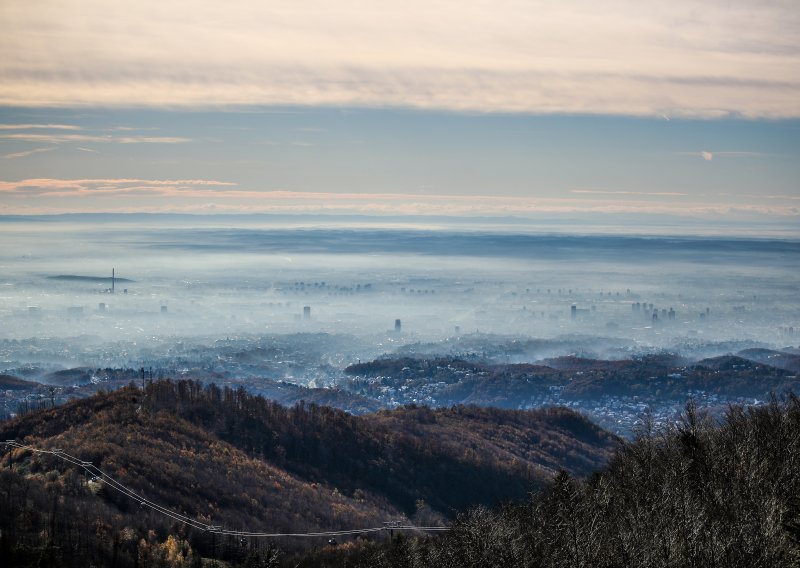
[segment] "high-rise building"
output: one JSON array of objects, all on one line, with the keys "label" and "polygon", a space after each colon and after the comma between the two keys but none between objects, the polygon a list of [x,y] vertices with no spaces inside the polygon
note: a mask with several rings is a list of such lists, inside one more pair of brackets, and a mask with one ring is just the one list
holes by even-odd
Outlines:
[{"label": "high-rise building", "polygon": [[395,322],[394,328],[395,332],[401,332],[402,327],[401,324],[401,319],[396,319]]},{"label": "high-rise building", "polygon": [[311,307],[309,306],[304,306],[303,309],[303,315],[304,319],[310,319],[311,315]]}]

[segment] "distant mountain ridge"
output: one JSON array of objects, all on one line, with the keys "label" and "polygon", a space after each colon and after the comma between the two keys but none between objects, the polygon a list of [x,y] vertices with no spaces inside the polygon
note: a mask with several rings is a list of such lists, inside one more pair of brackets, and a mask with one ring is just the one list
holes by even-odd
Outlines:
[{"label": "distant mountain ridge", "polygon": [[709,358],[694,362],[672,355],[651,355],[635,359],[599,360],[568,356],[554,358],[531,364],[493,364],[450,357],[428,358],[405,357],[380,359],[348,366],[344,372],[351,377],[348,389],[366,396],[378,396],[383,389],[417,389],[426,384],[436,385],[431,391],[439,404],[473,404],[506,408],[517,408],[533,398],[550,395],[555,389],[563,400],[581,400],[598,399],[604,396],[634,396],[657,399],[684,400],[691,393],[701,391],[725,396],[767,399],[771,393],[778,395],[791,391],[800,393],[800,380],[794,369],[798,357],[788,353],[770,351],[768,355],[759,350],[756,356],[748,352]]},{"label": "distant mountain ridge", "polygon": [[4,374],[0,374],[0,390],[24,390],[33,389],[39,387],[39,383],[34,382],[21,379],[15,376]]}]

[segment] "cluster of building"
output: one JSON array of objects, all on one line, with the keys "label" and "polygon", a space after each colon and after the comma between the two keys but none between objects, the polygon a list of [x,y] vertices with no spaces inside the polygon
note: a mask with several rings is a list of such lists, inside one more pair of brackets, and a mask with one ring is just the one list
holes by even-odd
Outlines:
[{"label": "cluster of building", "polygon": [[631,304],[632,310],[635,313],[644,313],[645,317],[649,317],[654,323],[659,321],[659,312],[661,320],[675,320],[676,316],[676,312],[672,306],[668,310],[662,307],[660,311],[652,303],[648,304],[646,303],[636,302]]}]

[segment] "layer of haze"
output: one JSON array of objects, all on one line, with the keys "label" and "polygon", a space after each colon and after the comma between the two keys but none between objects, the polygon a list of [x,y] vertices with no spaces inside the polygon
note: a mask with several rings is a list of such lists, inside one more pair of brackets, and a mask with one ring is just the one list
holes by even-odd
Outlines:
[{"label": "layer of haze", "polygon": [[[451,228],[427,229],[416,227],[351,228],[282,226],[272,221],[232,229],[191,220],[166,222],[141,220],[81,223],[51,220],[3,222],[2,231],[0,319],[5,339],[37,338],[42,350],[66,337],[74,341],[68,364],[97,364],[97,349],[83,361],[74,346],[108,344],[103,364],[138,364],[138,350],[158,345],[167,349],[188,339],[323,333],[349,338],[337,348],[341,366],[360,358],[394,352],[401,345],[430,342],[445,345],[476,333],[525,338],[581,337],[588,350],[598,342],[630,354],[717,344],[719,352],[755,345],[782,347],[793,341],[788,328],[800,325],[796,278],[800,264],[800,248],[796,240],[523,234],[518,232]],[[110,277],[113,266],[119,279],[112,295],[109,282],[51,279],[59,275]],[[401,333],[394,333],[395,319],[401,319]],[[636,302],[647,306],[635,311]]]}]

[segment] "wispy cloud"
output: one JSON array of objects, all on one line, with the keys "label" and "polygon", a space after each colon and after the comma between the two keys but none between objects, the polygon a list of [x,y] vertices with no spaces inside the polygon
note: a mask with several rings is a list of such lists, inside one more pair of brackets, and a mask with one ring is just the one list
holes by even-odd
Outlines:
[{"label": "wispy cloud", "polygon": [[800,195],[748,195],[749,198],[761,200],[762,199],[770,200],[795,201],[800,201]]},{"label": "wispy cloud", "polygon": [[21,152],[11,153],[2,156],[5,159],[13,159],[25,157],[36,154],[40,153],[47,152],[54,150],[55,148],[50,147],[48,148],[39,148]]},{"label": "wispy cloud", "polygon": [[743,157],[762,157],[766,155],[766,154],[758,152],[744,151],[713,151],[714,156],[720,156]]},{"label": "wispy cloud", "polygon": [[0,194],[6,194],[50,196],[88,196],[115,193],[155,193],[167,195],[174,191],[180,192],[203,187],[223,188],[236,186],[236,183],[222,181],[197,179],[163,180],[123,178],[95,179],[62,179],[40,178],[15,181],[0,181]]},{"label": "wispy cloud", "polygon": [[677,152],[675,153],[679,155],[699,157],[706,161],[712,161],[716,157],[741,157],[746,158],[763,157],[767,155],[765,153],[749,151],[715,151],[703,150],[701,151]]},{"label": "wispy cloud", "polygon": [[144,128],[140,127],[120,126],[117,126],[105,129],[112,132],[129,132],[133,131],[152,130],[157,130],[156,128],[150,127]]},{"label": "wispy cloud", "polygon": [[687,193],[675,192],[656,192],[634,191],[614,191],[604,190],[582,189],[572,189],[569,193],[578,194],[614,195],[637,196],[657,196],[676,197],[687,196]]},{"label": "wispy cloud", "polygon": [[112,143],[127,144],[138,144],[142,143],[155,144],[172,144],[189,142],[190,138],[180,137],[127,136],[103,135],[75,134],[45,134],[23,133],[6,134],[0,134],[0,139],[59,144],[59,143],[76,142]]},{"label": "wispy cloud", "polygon": [[534,4],[509,0],[460,4],[407,0],[400,9],[395,1],[375,0],[366,11],[361,0],[341,0],[334,8],[325,0],[245,0],[233,10],[214,0],[142,0],[111,11],[99,0],[76,0],[67,4],[49,3],[45,11],[36,3],[15,3],[3,12],[4,36],[0,46],[0,104],[27,106],[99,105],[156,106],[281,105],[328,105],[432,108],[492,112],[624,114],[660,117],[800,117],[800,36],[796,30],[796,1],[773,2],[710,0],[675,0],[662,8],[635,0],[589,3],[578,0]]},{"label": "wispy cloud", "polygon": [[[233,182],[199,179],[163,180],[122,178],[118,179],[34,179],[0,182],[0,208],[9,213],[53,213],[99,211],[111,212],[158,211],[229,211],[285,213],[352,213],[400,215],[529,216],[556,213],[628,213],[707,218],[723,218],[733,215],[759,215],[771,218],[798,219],[797,208],[787,205],[744,204],[733,207],[716,203],[696,203],[678,199],[682,194],[667,192],[599,192],[596,199],[584,199],[581,192],[598,190],[573,190],[579,195],[565,198],[543,198],[479,195],[414,194],[396,193],[301,192],[284,189],[264,190],[241,188]],[[654,201],[648,197],[663,194],[671,199]],[[118,199],[123,196],[137,196],[137,199]]]},{"label": "wispy cloud", "polygon": [[36,130],[40,129],[51,130],[81,130],[81,127],[75,125],[55,124],[0,124],[0,130]]}]

